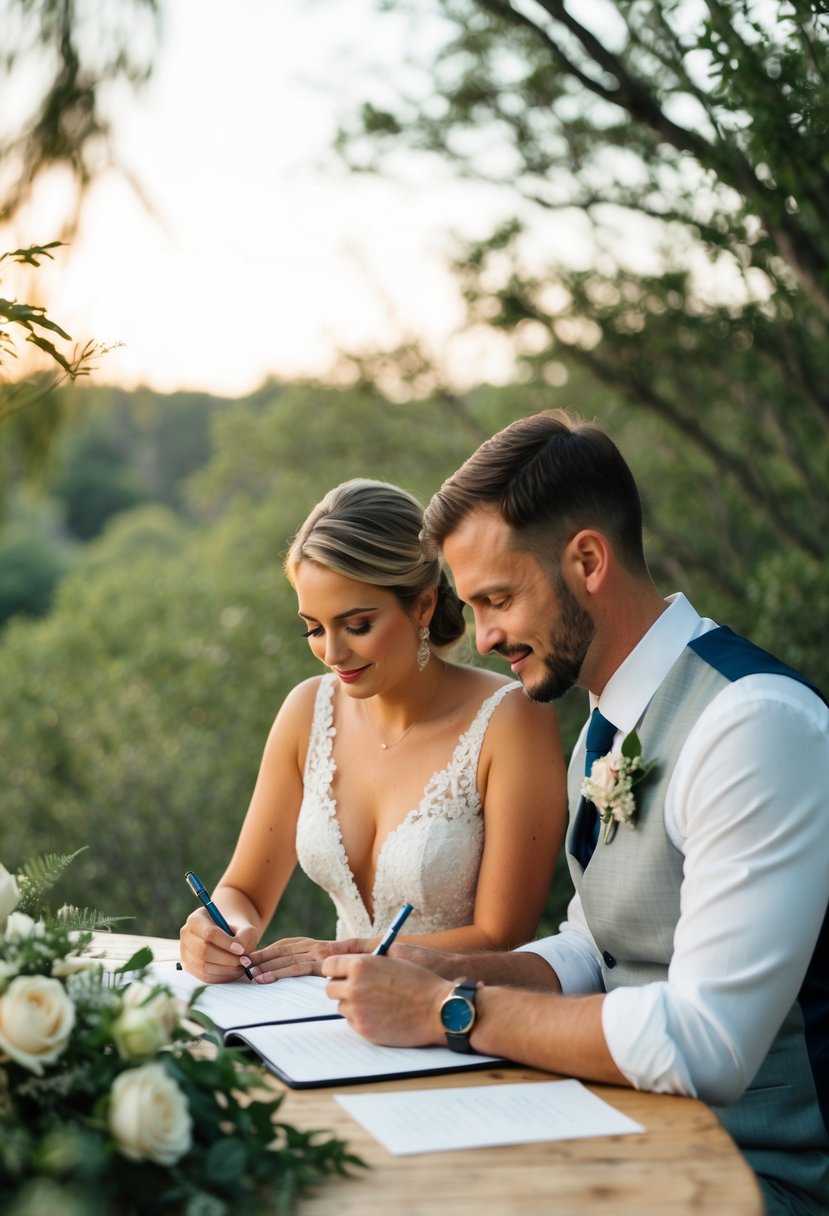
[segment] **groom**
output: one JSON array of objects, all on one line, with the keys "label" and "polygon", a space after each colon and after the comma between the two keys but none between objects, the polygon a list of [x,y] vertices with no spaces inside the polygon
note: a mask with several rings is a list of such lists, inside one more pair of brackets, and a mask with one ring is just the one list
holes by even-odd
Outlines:
[{"label": "groom", "polygon": [[[424,542],[443,550],[460,595],[474,611],[478,650],[504,656],[531,699],[548,701],[577,683],[589,690],[592,714],[571,758],[569,777],[571,817],[565,846],[576,893],[559,934],[512,952],[458,956],[397,944],[386,957],[335,955],[324,964],[329,993],[358,1032],[384,1044],[449,1044],[577,1077],[696,1097],[712,1104],[758,1174],[769,1213],[825,1213],[829,1208],[829,945],[824,921],[829,893],[829,707],[808,680],[732,633],[699,616],[682,594],[663,599],[649,577],[643,552],[641,506],[635,480],[617,448],[603,432],[555,410],[519,420],[483,444],[434,497],[426,512]],[[605,825],[580,790],[589,771]],[[623,748],[629,759],[592,763]],[[638,770],[630,758],[641,747]]]}]

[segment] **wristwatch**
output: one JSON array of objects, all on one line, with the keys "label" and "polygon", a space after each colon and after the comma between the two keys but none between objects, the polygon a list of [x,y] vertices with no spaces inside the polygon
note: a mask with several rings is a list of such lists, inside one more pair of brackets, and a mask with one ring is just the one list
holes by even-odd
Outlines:
[{"label": "wristwatch", "polygon": [[476,1019],[476,997],[477,989],[474,983],[465,982],[455,986],[451,994],[445,998],[440,1008],[440,1019],[446,1035],[447,1046],[453,1051],[467,1053],[473,1051],[468,1040]]}]

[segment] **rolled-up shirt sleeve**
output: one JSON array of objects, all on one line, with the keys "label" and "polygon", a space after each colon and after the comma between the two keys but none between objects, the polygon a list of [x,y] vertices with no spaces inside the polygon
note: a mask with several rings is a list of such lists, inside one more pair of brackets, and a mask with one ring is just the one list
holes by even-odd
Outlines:
[{"label": "rolled-up shirt sleeve", "polygon": [[579,898],[576,894],[568,906],[567,919],[560,927],[559,934],[523,945],[515,952],[532,952],[542,957],[555,972],[564,994],[569,995],[596,993],[604,990],[600,954],[585,921]]}]

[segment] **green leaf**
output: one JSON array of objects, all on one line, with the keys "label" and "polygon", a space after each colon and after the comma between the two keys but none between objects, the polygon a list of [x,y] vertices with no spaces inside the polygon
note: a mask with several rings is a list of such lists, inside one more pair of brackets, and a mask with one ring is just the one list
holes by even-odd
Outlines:
[{"label": "green leaf", "polygon": [[27,264],[37,267],[41,264],[38,258],[46,258],[53,260],[50,250],[61,247],[64,243],[60,241],[52,241],[43,246],[37,245],[6,252],[0,256],[0,262],[8,258],[22,264]]},{"label": "green leaf", "polygon": [[194,1009],[192,1005],[188,1007],[187,1014],[188,1018],[203,1028],[208,1038],[220,1045],[223,1043],[223,1038],[222,1033],[211,1018],[200,1009]]},{"label": "green leaf", "polygon": [[634,728],[624,739],[621,746],[621,752],[623,756],[629,759],[633,759],[642,754],[642,746],[637,732]]},{"label": "green leaf", "polygon": [[238,1178],[245,1170],[248,1162],[248,1151],[242,1141],[233,1137],[226,1137],[212,1145],[206,1156],[205,1165],[205,1175],[207,1180],[221,1184],[231,1182],[234,1178]]},{"label": "green leaf", "polygon": [[122,974],[143,969],[151,964],[153,960],[152,950],[148,947],[142,947],[125,962],[121,967],[116,970],[115,974]]},{"label": "green leaf", "polygon": [[[53,343],[41,335],[33,333],[30,333],[26,341],[35,345],[46,353],[68,374],[72,375],[72,367],[67,358],[57,349]],[[62,334],[66,338],[68,335]]]}]

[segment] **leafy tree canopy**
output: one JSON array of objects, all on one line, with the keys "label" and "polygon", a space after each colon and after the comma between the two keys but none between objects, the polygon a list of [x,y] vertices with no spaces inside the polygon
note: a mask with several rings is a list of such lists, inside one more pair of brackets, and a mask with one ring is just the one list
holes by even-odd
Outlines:
[{"label": "leafy tree canopy", "polygon": [[140,87],[150,75],[160,29],[158,0],[131,0],[126,4],[100,6],[87,0],[0,0],[0,24],[3,30],[0,141],[0,225],[9,222],[30,199],[41,178],[60,170],[75,187],[75,204],[67,216],[71,228],[86,190],[102,172],[110,168],[129,169],[116,160],[113,141],[113,102],[123,91]]},{"label": "leafy tree canopy", "polygon": [[[22,472],[28,473],[41,471],[62,417],[61,403],[50,394],[61,382],[88,375],[98,358],[107,349],[91,340],[80,345],[73,345],[71,336],[48,315],[45,307],[0,297],[0,424],[5,424],[2,434],[5,441],[5,471],[0,465],[0,490]],[[22,264],[38,268],[61,243],[53,242],[46,246],[30,247],[0,254],[0,272],[4,262]],[[21,341],[46,355],[44,368],[30,369],[19,376],[12,374],[13,361],[18,357]]]},{"label": "leafy tree canopy", "polygon": [[51,606],[54,590],[65,570],[66,563],[57,547],[39,534],[17,528],[9,530],[0,543],[0,626],[15,615],[37,617],[45,615]]},{"label": "leafy tree canopy", "polygon": [[[509,335],[526,372],[542,384],[558,385],[579,366],[605,391],[602,421],[619,406],[650,419],[642,460],[671,473],[674,510],[650,515],[663,559],[679,578],[709,570],[725,595],[740,597],[762,559],[790,549],[803,557],[797,568],[825,559],[829,545],[829,230],[823,220],[829,206],[829,19],[824,6],[802,0],[618,0],[579,6],[553,0],[435,0],[430,9],[443,34],[436,54],[377,90],[342,128],[337,145],[356,170],[407,171],[401,149],[439,158],[459,175],[502,191],[503,221],[483,239],[460,241],[454,265],[473,320]],[[589,256],[548,258],[546,250],[566,222],[579,239],[589,236]],[[748,598],[757,611],[772,601],[759,591]]]},{"label": "leafy tree canopy", "polygon": [[[58,178],[71,189],[64,224],[57,240],[0,253],[0,276],[5,279],[14,264],[36,268],[75,230],[86,191],[103,172],[115,168],[130,176],[128,166],[120,165],[113,150],[113,102],[127,90],[139,87],[149,76],[159,32],[158,0],[132,0],[127,4],[102,6],[83,0],[0,0],[0,228],[8,232],[43,180]],[[50,394],[59,382],[87,374],[106,350],[91,340],[77,345],[61,325],[50,318],[44,306],[4,297],[0,278],[0,419],[4,450],[0,473],[0,498],[17,476],[39,470],[61,423],[60,409]],[[19,369],[15,364],[22,345],[29,355],[35,349],[42,358]]]}]

